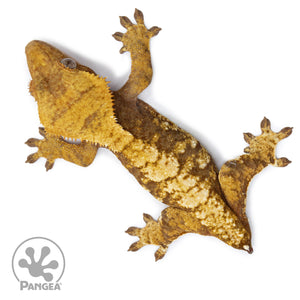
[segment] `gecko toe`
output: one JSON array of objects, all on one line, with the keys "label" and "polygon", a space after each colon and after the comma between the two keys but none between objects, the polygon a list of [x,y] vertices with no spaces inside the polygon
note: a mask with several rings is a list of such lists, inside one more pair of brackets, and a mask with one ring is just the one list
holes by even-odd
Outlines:
[{"label": "gecko toe", "polygon": [[124,35],[124,34],[120,32],[117,32],[112,35],[117,41],[122,41],[122,39]]},{"label": "gecko toe", "polygon": [[46,171],[48,171],[53,168],[54,164],[54,161],[47,160],[45,164]]},{"label": "gecko toe", "polygon": [[31,164],[36,162],[40,157],[37,152],[36,153],[30,154],[27,158],[26,163],[30,163]]},{"label": "gecko toe", "polygon": [[157,261],[163,258],[165,255],[168,249],[168,246],[165,246],[163,245],[159,247],[157,251],[156,251],[154,255],[155,257],[155,261]]},{"label": "gecko toe", "polygon": [[136,9],[135,10],[134,17],[138,25],[139,24],[144,24],[144,18],[143,14],[140,10]]},{"label": "gecko toe", "polygon": [[278,159],[276,159],[275,164],[275,166],[280,167],[284,167],[290,164],[291,162],[288,158],[284,157]]},{"label": "gecko toe", "polygon": [[46,136],[46,131],[44,127],[39,127],[39,134],[44,137]]},{"label": "gecko toe", "polygon": [[158,34],[161,30],[161,28],[156,26],[151,27],[148,31],[150,32],[151,36],[152,37],[157,36],[155,35],[159,35]]},{"label": "gecko toe", "polygon": [[135,252],[142,248],[144,245],[141,241],[136,241],[138,242],[134,242],[133,245],[132,243],[128,250],[129,251]]},{"label": "gecko toe", "polygon": [[133,24],[128,17],[124,16],[120,16],[120,22],[123,27],[127,29],[131,27],[132,25],[133,27]]},{"label": "gecko toe", "polygon": [[126,231],[127,234],[134,236],[139,236],[141,229],[136,227],[129,227]]},{"label": "gecko toe", "polygon": [[40,143],[40,140],[35,138],[31,138],[29,139],[24,143],[30,147],[38,147],[39,141]]}]

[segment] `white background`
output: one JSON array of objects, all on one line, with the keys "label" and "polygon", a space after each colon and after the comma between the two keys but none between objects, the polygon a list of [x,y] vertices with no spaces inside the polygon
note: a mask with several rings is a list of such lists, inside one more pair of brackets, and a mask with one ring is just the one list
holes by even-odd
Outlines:
[{"label": "white background", "polygon": [[[0,299],[142,299],[264,299],[299,299],[299,208],[299,163],[300,35],[300,1],[253,0],[249,1],[129,1],[62,1],[28,1],[2,1],[0,5],[1,48],[1,79],[1,190],[0,229],[1,234],[0,267]],[[109,151],[100,149],[94,162],[88,169],[60,160],[55,163],[53,170],[46,172],[44,168],[45,159],[41,159],[33,165],[25,164],[26,157],[33,151],[23,143],[30,137],[38,137],[39,124],[36,103],[27,90],[30,77],[23,48],[30,40],[40,39],[51,43],[110,80],[112,89],[120,88],[129,74],[130,64],[129,54],[119,55],[121,44],[110,36],[116,31],[124,31],[119,22],[119,14],[132,18],[135,7],[143,10],[147,27],[158,25],[163,30],[151,42],[154,71],[153,83],[140,97],[200,140],[213,156],[218,167],[228,160],[241,154],[246,144],[243,140],[242,132],[260,133],[259,124],[265,115],[271,120],[273,129],[277,131],[286,126],[294,126],[294,133],[277,147],[277,155],[287,157],[294,162],[286,168],[268,167],[252,181],[248,195],[248,212],[253,232],[253,255],[236,250],[214,238],[191,234],[181,237],[171,245],[163,261],[154,262],[155,246],[148,246],[135,253],[125,251],[135,239],[123,232],[130,226],[143,226],[142,213],[146,212],[157,218],[164,207],[144,190]],[[24,240],[36,236],[43,236],[54,240],[64,250],[67,266],[62,280],[62,290],[58,292],[21,292],[11,269],[11,258],[16,247]]]}]

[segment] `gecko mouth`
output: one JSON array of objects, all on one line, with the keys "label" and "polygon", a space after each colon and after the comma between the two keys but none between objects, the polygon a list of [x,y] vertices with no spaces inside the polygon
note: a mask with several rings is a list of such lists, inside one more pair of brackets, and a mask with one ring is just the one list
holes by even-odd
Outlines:
[{"label": "gecko mouth", "polygon": [[77,144],[75,145],[81,144],[81,139],[77,139],[65,137],[61,136],[62,139],[66,142],[70,144]]}]

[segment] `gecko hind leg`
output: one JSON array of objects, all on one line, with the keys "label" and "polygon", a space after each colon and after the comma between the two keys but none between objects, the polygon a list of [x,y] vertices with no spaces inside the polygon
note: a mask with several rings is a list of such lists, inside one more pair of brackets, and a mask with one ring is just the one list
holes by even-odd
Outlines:
[{"label": "gecko hind leg", "polygon": [[219,175],[219,179],[223,192],[230,207],[235,212],[250,233],[250,228],[246,212],[246,199],[248,186],[253,177],[269,165],[280,167],[286,167],[290,162],[286,157],[278,158],[276,157],[275,152],[277,144],[283,139],[289,136],[292,132],[292,127],[286,127],[278,132],[273,132],[271,129],[271,122],[266,118],[264,118],[261,123],[261,135],[255,136],[250,133],[244,133],[244,139],[250,145],[243,150],[247,154],[242,155],[235,159],[226,162],[221,168]]},{"label": "gecko hind leg", "polygon": [[62,137],[58,137],[47,134],[44,128],[39,128],[39,133],[45,138],[41,140],[34,138],[30,138],[25,142],[28,146],[33,147],[38,147],[38,151],[28,156],[26,162],[29,163],[33,163],[37,161],[40,157],[45,157],[47,160],[45,166],[47,171],[53,167],[54,163],[57,158],[61,158],[81,166],[86,167],[92,163],[96,155],[99,146],[84,141],[79,144],[74,144],[66,142]]},{"label": "gecko hind leg", "polygon": [[133,243],[129,248],[128,251],[136,251],[142,248],[143,246],[151,244],[160,246],[155,253],[155,259],[156,261],[163,258],[168,250],[168,246],[176,239],[183,234],[192,232],[207,235],[208,232],[195,216],[189,212],[179,208],[168,207],[162,211],[161,215],[157,221],[147,214],[142,215],[146,224],[145,228],[129,227],[126,232],[130,235],[139,237],[138,241]]},{"label": "gecko hind leg", "polygon": [[143,228],[131,227],[127,229],[126,233],[130,235],[139,237],[139,241],[132,243],[128,250],[129,251],[136,251],[146,245],[150,244],[159,245],[159,249],[155,253],[155,259],[157,260],[163,258],[168,248],[168,244],[163,235],[162,228],[160,220],[156,221],[148,214],[143,214],[143,218],[146,224],[147,225]]}]

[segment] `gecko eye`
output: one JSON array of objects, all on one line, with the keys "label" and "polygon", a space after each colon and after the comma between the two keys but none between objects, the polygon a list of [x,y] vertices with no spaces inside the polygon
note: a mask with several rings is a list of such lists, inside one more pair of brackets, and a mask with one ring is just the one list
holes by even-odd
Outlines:
[{"label": "gecko eye", "polygon": [[66,67],[71,69],[75,69],[77,66],[76,61],[71,58],[65,58],[61,60],[61,63]]}]

